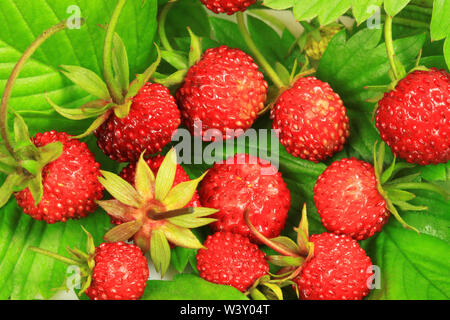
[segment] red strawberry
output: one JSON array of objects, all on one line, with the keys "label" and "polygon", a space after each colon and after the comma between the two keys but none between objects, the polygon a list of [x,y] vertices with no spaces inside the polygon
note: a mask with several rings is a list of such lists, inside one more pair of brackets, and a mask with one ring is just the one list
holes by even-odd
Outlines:
[{"label": "red strawberry", "polygon": [[[212,139],[204,136],[207,129],[215,129],[227,138],[231,138],[227,130],[249,129],[257,117],[259,112],[263,109],[268,85],[264,80],[264,77],[251,57],[242,51],[224,46],[206,50],[200,61],[189,69],[184,83],[177,93],[177,98],[184,121],[193,134],[202,136],[204,140]],[[195,122],[201,121],[202,128],[197,128]]]},{"label": "red strawberry", "polygon": [[174,98],[166,87],[160,84],[146,83],[134,97],[131,106],[129,114],[124,118],[118,118],[113,112],[109,117],[94,133],[98,140],[97,142],[100,149],[112,159],[119,162],[137,161],[141,153],[145,150],[145,155],[150,155],[160,152],[166,144],[170,142],[173,135],[180,124],[180,113],[178,109]]},{"label": "red strawberry", "polygon": [[50,131],[51,132],[39,133],[31,140],[37,148],[45,146],[50,143],[59,142],[63,143],[63,153],[55,160],[49,163],[43,168],[42,173],[43,195],[41,200],[37,206],[29,189],[27,188],[15,194],[19,206],[23,208],[24,212],[33,218],[51,223],[84,217],[95,210],[97,206],[95,202],[103,197],[103,186],[99,183],[98,178],[101,175],[99,170],[100,166],[95,160],[93,155],[88,148],[86,144],[79,141],[62,132]]},{"label": "red strawberry", "polygon": [[147,261],[140,248],[135,245],[122,242],[117,242],[113,243],[103,243],[95,249],[95,265],[92,271],[92,282],[85,292],[88,297],[92,300],[137,300],[143,295],[149,275]]},{"label": "red strawberry", "polygon": [[250,242],[248,238],[241,235],[228,232],[218,232],[212,235],[209,235],[204,243],[205,249],[200,249],[197,254],[197,267],[202,278],[208,281],[219,284],[229,285],[234,287],[244,293],[258,279],[268,273],[269,269],[268,263],[265,260],[265,254],[254,244]]},{"label": "red strawberry", "polygon": [[141,298],[145,289],[149,275],[148,264],[146,259],[140,248],[133,244],[128,244],[124,242],[104,243],[95,248],[92,236],[83,229],[88,234],[87,249],[87,254],[78,249],[73,249],[66,247],[71,257],[65,257],[41,248],[33,247],[29,247],[32,251],[49,256],[70,265],[75,265],[80,267],[81,275],[83,282],[79,295],[83,292],[92,300],[136,300]]},{"label": "red strawberry", "polygon": [[323,233],[318,235],[312,235],[309,240],[314,244],[314,252],[312,258],[303,266],[299,276],[293,280],[298,284],[300,299],[311,300],[359,300],[366,296],[370,291],[369,284],[371,283],[369,279],[373,274],[372,269],[372,263],[370,259],[356,241],[350,237],[345,235],[337,235],[330,233]]},{"label": "red strawberry", "polygon": [[390,213],[386,206],[386,201],[377,189],[377,181],[374,169],[372,165],[363,161],[352,158],[350,159],[343,159],[333,162],[319,177],[314,187],[314,202],[323,224],[328,231],[340,234],[346,234],[358,240],[365,239],[371,236],[376,232],[380,231],[383,226],[388,220]]},{"label": "red strawberry", "polygon": [[415,71],[399,81],[395,89],[385,94],[383,98],[379,101],[376,113],[376,125],[382,138],[395,154],[408,162],[422,165],[442,163],[447,163],[450,159],[450,75],[446,71],[433,68],[428,71]]},{"label": "red strawberry", "polygon": [[219,220],[211,224],[214,231],[229,231],[247,236],[256,241],[243,219],[244,210],[249,209],[250,220],[259,232],[265,236],[271,238],[278,236],[284,228],[290,206],[290,192],[277,169],[268,162],[253,156],[245,154],[237,154],[222,164],[216,163],[202,181],[199,191],[201,202],[205,206],[218,209],[220,211],[211,216]]},{"label": "red strawberry", "polygon": [[207,8],[215,13],[225,13],[229,15],[233,14],[239,11],[245,11],[248,7],[256,2],[256,0],[200,0]]},{"label": "red strawberry", "polygon": [[323,161],[342,149],[349,135],[349,122],[346,114],[346,110],[340,98],[327,83],[321,81],[314,77],[305,77],[297,80],[292,87],[281,94],[271,111],[271,117],[273,120],[273,129],[279,130],[279,138],[281,143],[289,153],[296,157],[309,160],[315,162]]}]

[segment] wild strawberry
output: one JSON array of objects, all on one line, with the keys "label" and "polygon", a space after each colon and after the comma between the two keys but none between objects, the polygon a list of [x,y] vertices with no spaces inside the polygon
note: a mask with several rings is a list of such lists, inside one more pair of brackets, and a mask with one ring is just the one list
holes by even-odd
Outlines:
[{"label": "wild strawberry", "polygon": [[298,286],[300,298],[306,300],[359,300],[366,296],[370,290],[371,278],[373,274],[372,269],[372,263],[370,259],[356,241],[350,237],[345,235],[337,235],[330,233],[323,233],[318,235],[313,235],[308,239],[314,246],[314,252],[312,258],[303,265],[299,276],[294,279]]},{"label": "wild strawberry", "polygon": [[314,77],[305,77],[297,80],[290,89],[283,92],[277,100],[271,112],[271,117],[273,120],[273,129],[279,130],[279,138],[281,143],[289,153],[296,157],[309,160],[315,162],[323,161],[342,149],[349,135],[349,122],[346,114],[346,110],[340,98],[331,88],[327,83],[321,81]]},{"label": "wild strawberry", "polygon": [[244,211],[248,208],[251,221],[260,232],[270,238],[278,236],[284,228],[290,206],[290,192],[277,169],[273,166],[269,162],[247,154],[238,154],[222,163],[216,163],[206,176],[201,184],[199,191],[201,203],[206,206],[220,210],[211,217],[219,219],[210,225],[214,231],[227,231],[251,237],[252,240],[256,240],[245,223],[243,217]]},{"label": "wild strawberry", "polygon": [[171,140],[172,136],[176,131],[181,122],[180,117],[180,113],[174,98],[170,93],[168,89],[162,85],[153,83],[146,83],[140,90],[137,95],[132,98],[133,102],[126,117],[120,118],[113,114],[94,132],[99,148],[112,159],[120,162],[137,161],[141,153],[145,150],[145,155],[150,155],[160,152]]},{"label": "wild strawberry", "polygon": [[136,300],[141,298],[147,283],[149,273],[147,260],[140,249],[136,245],[123,242],[103,243],[95,248],[91,234],[87,233],[88,235],[87,254],[82,252],[78,249],[67,248],[71,257],[65,257],[40,248],[30,247],[32,251],[52,257],[67,264],[79,266],[83,280],[83,284],[79,294],[83,292],[92,300]]},{"label": "wild strawberry", "polygon": [[212,235],[209,235],[204,243],[204,249],[198,250],[197,257],[197,267],[202,278],[208,281],[219,284],[229,285],[234,287],[242,292],[244,292],[252,286],[256,280],[268,273],[269,269],[268,263],[265,260],[265,254],[254,244],[250,242],[248,238],[241,235],[228,232],[218,232]]},{"label": "wild strawberry", "polygon": [[386,201],[377,189],[377,181],[374,169],[372,165],[363,161],[352,158],[350,159],[343,159],[333,162],[319,177],[314,187],[314,202],[323,224],[328,231],[340,234],[346,234],[358,240],[365,239],[371,236],[376,232],[380,231],[383,226],[388,220],[390,213],[386,206]]},{"label": "wild strawberry", "polygon": [[103,197],[103,186],[99,183],[98,179],[101,175],[99,168],[101,167],[95,160],[93,155],[89,150],[86,144],[72,138],[67,134],[54,131],[39,133],[31,140],[37,148],[41,148],[51,143],[58,142],[62,143],[63,147],[62,154],[55,160],[47,164],[42,170],[42,175],[43,195],[37,206],[29,187],[15,194],[18,205],[23,209],[25,213],[38,220],[43,220],[49,223],[64,222],[68,219],[74,219],[86,216],[95,210],[97,206],[95,202]]},{"label": "wild strawberry", "polygon": [[[206,50],[199,62],[191,67],[187,73],[184,83],[177,93],[177,97],[184,122],[194,135],[202,136],[204,140],[214,139],[205,134],[206,130],[213,129],[226,139],[231,137],[227,129],[236,130],[243,129],[237,135],[250,128],[257,117],[259,112],[263,109],[268,85],[264,80],[264,77],[251,57],[242,51],[224,46]],[[202,128],[197,127],[200,120]]]},{"label": "wild strawberry", "polygon": [[189,229],[205,225],[216,220],[204,217],[218,211],[214,209],[199,207],[186,207],[192,200],[195,194],[197,186],[204,175],[194,180],[188,180],[175,185],[174,181],[177,169],[177,161],[175,149],[171,149],[160,164],[156,177],[142,155],[135,167],[134,187],[124,179],[110,172],[102,171],[103,177],[99,179],[106,189],[115,199],[97,202],[114,220],[118,220],[122,223],[106,233],[104,239],[111,242],[127,240],[131,238],[144,252],[149,251],[157,270],[164,274],[170,264],[170,245],[197,249],[203,246]]},{"label": "wild strawberry", "polygon": [[378,107],[376,111],[376,120],[375,124],[380,133],[382,139],[391,149],[394,154],[408,162],[422,165],[442,163],[447,163],[450,159],[450,126],[449,122],[450,116],[450,75],[446,71],[433,68],[428,71],[414,71],[398,82],[394,90],[385,93],[383,98],[378,102]]},{"label": "wild strawberry", "polygon": [[312,34],[309,34],[307,40],[305,47],[305,51],[307,55],[311,58],[315,60],[320,60],[327,47],[333,36],[341,30],[341,25],[333,25],[331,26],[325,26],[319,29],[320,37],[320,41],[317,41]]},{"label": "wild strawberry", "polygon": [[256,0],[200,0],[207,8],[215,13],[225,13],[229,15],[233,14],[239,11],[245,11],[248,7],[256,2]]}]

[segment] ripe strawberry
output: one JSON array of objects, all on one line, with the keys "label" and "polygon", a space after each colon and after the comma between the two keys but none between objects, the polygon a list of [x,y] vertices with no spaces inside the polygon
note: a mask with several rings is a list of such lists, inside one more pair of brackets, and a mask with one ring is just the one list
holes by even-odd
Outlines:
[{"label": "ripe strawberry", "polygon": [[143,295],[149,275],[147,261],[141,250],[135,245],[122,242],[117,242],[113,243],[103,243],[95,249],[95,265],[92,271],[92,282],[85,292],[88,297],[92,300],[137,300]]},{"label": "ripe strawberry", "polygon": [[243,216],[245,210],[249,208],[249,216],[255,228],[265,236],[271,238],[278,236],[284,228],[290,206],[290,192],[277,169],[268,162],[253,156],[245,154],[239,154],[229,158],[224,164],[216,163],[209,171],[200,186],[199,192],[201,203],[206,206],[220,210],[211,217],[219,220],[211,224],[213,231],[227,231],[244,235],[256,240],[245,223]]},{"label": "ripe strawberry", "polygon": [[376,113],[376,124],[382,139],[391,149],[394,154],[408,162],[422,165],[442,163],[447,163],[450,159],[450,126],[449,122],[450,116],[450,75],[446,71],[433,68],[428,71],[417,70],[411,73],[403,79],[399,81],[394,90],[385,93],[383,98],[379,101]]},{"label": "ripe strawberry", "polygon": [[300,275],[293,280],[298,284],[300,298],[306,300],[359,300],[366,296],[370,290],[369,286],[372,275],[372,263],[370,259],[356,241],[350,237],[345,235],[337,235],[330,233],[321,233],[323,234],[313,235],[308,240],[314,244],[314,250],[312,258],[302,267]]},{"label": "ripe strawberry", "polygon": [[103,243],[95,248],[92,236],[83,228],[88,237],[87,244],[87,254],[76,248],[73,249],[66,247],[70,257],[65,257],[41,248],[33,247],[29,247],[30,250],[50,257],[70,265],[75,265],[80,267],[82,281],[82,287],[79,294],[85,292],[88,297],[92,300],[135,300],[140,299],[144,292],[149,274],[148,265],[147,260],[142,252],[136,245],[123,242]]},{"label": "ripe strawberry", "polygon": [[215,13],[225,13],[229,15],[233,14],[239,11],[245,11],[248,7],[256,2],[256,0],[200,0],[207,8]]},{"label": "ripe strawberry", "polygon": [[133,98],[129,114],[123,118],[119,118],[112,112],[109,117],[94,133],[97,138],[97,143],[101,150],[113,160],[121,162],[133,161],[137,161],[141,153],[145,150],[145,155],[150,155],[160,152],[166,144],[170,142],[173,135],[181,122],[180,117],[180,113],[178,109],[174,98],[170,93],[168,89],[162,85],[147,82]]},{"label": "ripe strawberry", "polygon": [[349,122],[346,113],[346,109],[343,105],[342,101],[327,83],[321,81],[314,77],[305,77],[297,80],[292,87],[281,94],[271,111],[271,117],[273,120],[273,129],[279,130],[279,138],[281,143],[289,153],[296,157],[309,160],[315,162],[323,161],[342,149],[349,135]]},{"label": "ripe strawberry", "polygon": [[[242,51],[224,46],[206,50],[199,62],[191,67],[186,75],[184,83],[177,93],[177,97],[184,122],[194,135],[201,135],[205,141],[212,138],[205,136],[205,131],[209,129],[215,129],[227,139],[232,137],[227,133],[227,129],[236,130],[240,129],[245,130],[251,127],[259,112],[263,109],[268,85],[264,80],[264,77],[251,57]],[[201,128],[197,127],[197,121],[201,121]]]},{"label": "ripe strawberry", "polygon": [[386,201],[377,189],[377,181],[374,169],[372,165],[368,163],[354,158],[348,159],[343,159],[333,162],[319,177],[314,187],[314,202],[323,224],[328,231],[340,234],[346,234],[358,240],[365,239],[372,236],[376,232],[380,231],[383,226],[388,220],[390,213],[386,205]]},{"label": "ripe strawberry", "polygon": [[265,260],[265,254],[254,244],[250,242],[248,238],[241,235],[228,232],[218,232],[208,236],[204,244],[205,249],[198,250],[197,257],[197,267],[202,278],[208,281],[219,284],[230,285],[244,293],[256,280],[268,273],[269,269],[268,263]]},{"label": "ripe strawberry", "polygon": [[75,219],[86,216],[95,210],[97,206],[95,202],[103,197],[103,186],[99,183],[98,178],[101,175],[99,170],[100,166],[95,160],[93,155],[89,150],[86,144],[79,141],[62,132],[50,131],[51,132],[39,133],[31,140],[35,146],[39,148],[54,142],[61,142],[63,146],[63,152],[57,159],[47,164],[42,170],[43,196],[37,207],[29,188],[27,188],[15,194],[18,205],[23,208],[24,212],[29,215],[34,219],[47,221],[47,223],[64,222],[68,219]]}]

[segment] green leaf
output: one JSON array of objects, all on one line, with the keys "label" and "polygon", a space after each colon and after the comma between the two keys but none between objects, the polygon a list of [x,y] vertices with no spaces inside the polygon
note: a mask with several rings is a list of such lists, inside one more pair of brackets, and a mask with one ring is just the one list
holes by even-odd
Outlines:
[{"label": "green leaf", "polygon": [[350,8],[352,4],[352,0],[296,0],[294,6],[294,10],[293,10],[295,18],[300,21],[304,20],[308,20],[314,18],[318,16],[321,25],[326,25],[336,20]]},{"label": "green leaf", "polygon": [[366,20],[374,14],[374,8],[380,6],[383,1],[384,0],[352,0],[352,11],[355,18],[358,24],[360,24]]},{"label": "green leaf", "polygon": [[161,230],[155,229],[151,232],[150,249],[150,255],[153,263],[154,263],[156,271],[161,273],[162,278],[169,267],[171,252],[170,247],[165,235]]},{"label": "green leaf", "polygon": [[61,68],[63,69],[60,71],[74,83],[88,93],[100,99],[106,100],[110,99],[109,93],[105,83],[99,76],[92,71],[88,69],[82,67],[76,66],[62,65]]},{"label": "green leaf", "polygon": [[152,280],[148,281],[146,289],[142,299],[145,300],[248,300],[247,297],[236,289],[230,286],[220,285],[209,282],[197,276],[190,274],[178,274],[172,281]]},{"label": "green leaf", "polygon": [[384,7],[386,12],[393,17],[394,16],[398,14],[411,0],[384,0]]},{"label": "green leaf", "polygon": [[444,43],[444,54],[446,63],[449,69],[450,67],[450,37],[447,37]]},{"label": "green leaf", "polygon": [[443,0],[434,0],[433,5],[432,17],[430,27],[430,34],[432,40],[440,40],[450,35],[450,2]]},{"label": "green leaf", "polygon": [[278,10],[282,10],[290,8],[294,5],[295,1],[296,0],[265,0],[263,4],[268,7],[274,9]]}]

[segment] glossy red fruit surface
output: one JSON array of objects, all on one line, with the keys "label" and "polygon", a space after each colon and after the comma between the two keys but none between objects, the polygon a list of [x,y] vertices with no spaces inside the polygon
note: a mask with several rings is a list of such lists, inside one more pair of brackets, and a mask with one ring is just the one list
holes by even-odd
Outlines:
[{"label": "glossy red fruit surface", "polygon": [[101,150],[113,160],[120,162],[137,161],[144,150],[146,156],[160,152],[166,144],[170,142],[173,135],[176,131],[181,122],[180,117],[180,113],[174,98],[166,87],[160,84],[146,83],[134,98],[130,108],[129,114],[123,118],[118,118],[113,112],[109,117],[94,133],[97,138],[97,143]]},{"label": "glossy red fruit surface", "polygon": [[256,0],[200,0],[207,8],[215,13],[225,13],[229,15],[233,14],[239,11],[245,11],[248,7],[256,2]]},{"label": "glossy red fruit surface", "polygon": [[290,89],[283,92],[277,100],[271,112],[271,117],[273,120],[273,129],[277,130],[281,144],[285,147],[287,151],[294,156],[316,162],[324,161],[342,149],[349,135],[349,122],[346,111],[341,99],[332,89],[329,84],[321,81],[314,77],[305,77],[297,80]]},{"label": "glossy red fruit surface", "polygon": [[43,197],[37,206],[28,188],[15,194],[18,205],[23,209],[25,213],[37,220],[43,220],[49,223],[64,222],[70,219],[74,219],[85,217],[97,208],[95,201],[103,198],[103,186],[99,183],[98,178],[101,174],[99,169],[100,165],[95,160],[94,156],[90,151],[85,143],[79,141],[62,132],[51,131],[36,134],[32,141],[38,148],[54,142],[61,142],[63,145],[63,152],[60,157],[46,165],[42,171]]}]

